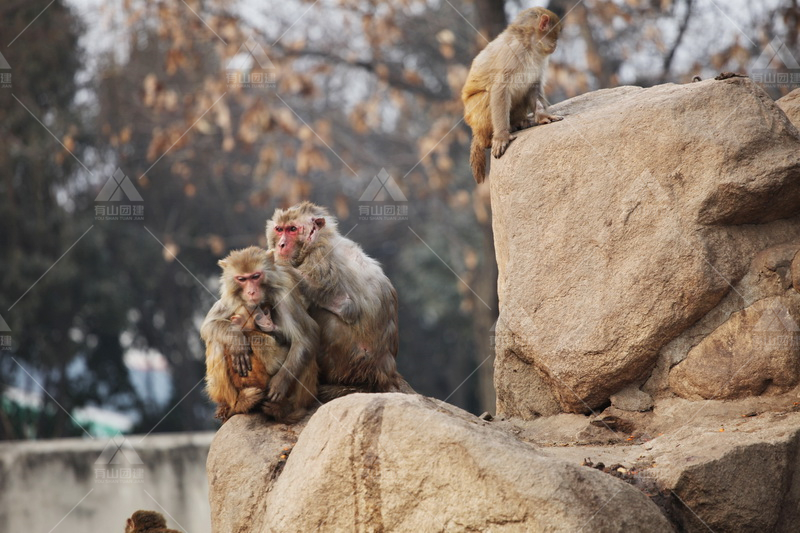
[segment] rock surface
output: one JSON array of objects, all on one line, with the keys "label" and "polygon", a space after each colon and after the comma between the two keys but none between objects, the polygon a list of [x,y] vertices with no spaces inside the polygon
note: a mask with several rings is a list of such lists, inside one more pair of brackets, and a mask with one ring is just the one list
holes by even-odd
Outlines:
[{"label": "rock surface", "polygon": [[590,426],[585,416],[565,414],[529,421],[499,422],[496,426],[513,432],[536,445],[541,453],[577,464],[588,457],[596,464],[621,465],[629,482],[651,495],[680,532],[764,532],[788,533],[796,531],[800,517],[800,412],[791,397],[781,400],[774,398],[752,398],[736,402],[722,401],[693,402],[680,399],[667,399],[657,402],[653,413],[632,413],[609,409],[602,415],[614,415],[623,419],[633,428],[632,433],[615,433],[607,428]]},{"label": "rock surface", "polygon": [[796,126],[800,127],[800,89],[796,89],[791,92],[780,99],[776,102],[788,117]]},{"label": "rock surface", "polygon": [[676,366],[670,374],[670,385],[672,390],[681,396],[692,399],[734,399],[765,394],[778,394],[790,391],[800,379],[800,294],[788,296],[774,297],[763,299],[736,313],[689,351],[687,358]]},{"label": "rock surface", "polygon": [[281,471],[286,461],[281,457],[296,444],[299,434],[306,425],[308,418],[292,426],[288,426],[269,421],[259,414],[234,416],[219,429],[212,443],[208,456],[206,468],[210,490],[209,494],[212,522],[212,532],[239,533],[258,531],[257,525],[265,519],[267,491]]},{"label": "rock surface", "polygon": [[653,406],[653,401],[651,396],[645,392],[641,391],[637,386],[633,385],[624,389],[610,398],[612,406],[625,411],[635,411],[642,412],[650,410]]},{"label": "rock surface", "polygon": [[[563,121],[521,132],[501,159],[493,160],[490,180],[501,308],[496,330],[495,380],[499,414],[526,418],[563,412],[587,412],[607,404],[612,394],[649,379],[644,392],[669,393],[669,370],[733,312],[739,311],[756,301],[730,297],[731,289],[744,277],[758,251],[800,240],[800,137],[797,129],[765,92],[746,78],[649,88],[623,87],[583,95],[554,106],[553,111],[566,117]],[[706,329],[680,337],[707,316]],[[716,308],[727,301],[724,312]]]},{"label": "rock surface", "polygon": [[322,406],[307,424],[281,470],[276,459],[284,444],[293,442],[295,430],[274,424],[265,424],[259,417],[237,415],[220,430],[209,455],[208,470],[214,531],[229,533],[288,531],[538,531],[658,532],[674,530],[655,504],[639,490],[606,474],[546,455],[510,434],[448,404],[414,395],[392,394],[355,394]]}]

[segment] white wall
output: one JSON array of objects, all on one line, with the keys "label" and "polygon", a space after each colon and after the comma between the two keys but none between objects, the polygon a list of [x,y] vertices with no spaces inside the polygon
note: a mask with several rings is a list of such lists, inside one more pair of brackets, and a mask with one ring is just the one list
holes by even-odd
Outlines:
[{"label": "white wall", "polygon": [[[158,510],[167,517],[168,526],[189,533],[210,533],[210,516],[206,470],[206,459],[214,433],[153,434],[147,437],[132,435],[116,443],[109,439],[68,439],[0,444],[0,531],[18,531],[52,533],[85,533],[91,531],[124,531],[125,519],[138,509]],[[113,479],[109,483],[103,479],[136,474],[136,479]]]}]

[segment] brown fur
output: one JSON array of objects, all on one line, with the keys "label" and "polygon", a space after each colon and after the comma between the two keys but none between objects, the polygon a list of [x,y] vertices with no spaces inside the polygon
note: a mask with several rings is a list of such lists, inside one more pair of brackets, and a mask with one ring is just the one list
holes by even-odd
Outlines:
[{"label": "brown fur", "polygon": [[[318,370],[315,353],[318,342],[318,327],[306,310],[307,304],[300,291],[295,288],[301,280],[293,270],[274,264],[271,253],[255,247],[233,252],[219,264],[223,269],[221,285],[221,298],[209,312],[201,329],[201,335],[206,343],[207,393],[218,406],[217,417],[225,421],[235,414],[251,412],[257,408],[272,418],[285,423],[292,423],[302,418],[316,399]],[[252,272],[263,270],[261,305],[251,311],[244,303],[235,275]],[[252,367],[246,376],[240,375],[234,364],[234,353],[237,346],[244,346],[252,354],[250,359]],[[265,314],[269,326],[266,333],[256,322],[257,313]],[[275,336],[286,342],[286,347],[277,341]]]},{"label": "brown fur", "polygon": [[166,521],[162,514],[155,511],[138,510],[126,521],[125,533],[180,533],[179,531],[166,528]]},{"label": "brown fur", "polygon": [[[397,295],[391,283],[375,260],[367,256],[355,242],[340,235],[336,221],[325,209],[309,202],[304,202],[289,209],[277,210],[267,226],[267,237],[271,251],[275,252],[276,261],[288,263],[298,269],[304,280],[303,289],[314,304],[311,308],[311,314],[320,327],[321,344],[318,358],[326,399],[357,391],[382,392],[393,391],[414,392],[397,371],[395,361],[399,344],[397,310]],[[278,255],[283,241],[275,228],[296,227],[298,234],[292,239],[290,257]]]},{"label": "brown fur", "polygon": [[[545,8],[536,7],[522,11],[511,25],[480,52],[473,62],[465,85],[462,91],[462,99],[465,109],[465,121],[472,128],[473,136],[470,153],[470,164],[477,183],[485,181],[486,148],[492,148],[492,153],[495,158],[501,157],[509,144],[515,137],[512,131],[539,124],[545,124],[562,119],[546,112],[547,103],[542,93],[550,54],[554,52],[561,29],[559,17]],[[543,112],[537,111],[537,104],[541,100]],[[528,118],[528,112],[533,113],[533,119]]]}]

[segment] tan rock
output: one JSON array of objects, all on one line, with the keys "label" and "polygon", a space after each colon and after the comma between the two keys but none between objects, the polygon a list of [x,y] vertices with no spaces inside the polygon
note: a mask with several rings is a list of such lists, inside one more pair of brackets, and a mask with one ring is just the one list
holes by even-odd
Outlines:
[{"label": "tan rock", "polygon": [[643,412],[652,409],[653,405],[653,400],[651,396],[645,392],[641,391],[638,386],[632,385],[613,395],[610,398],[612,406],[625,411],[632,411]]},{"label": "tan rock", "polygon": [[778,287],[778,290],[785,290],[792,286],[791,264],[800,247],[800,243],[791,243],[777,246],[763,250],[756,255],[753,261],[752,269],[758,274],[760,284],[767,282],[771,282]]},{"label": "tan rock", "polygon": [[258,531],[258,525],[265,516],[267,491],[279,474],[285,463],[281,458],[287,448],[293,447],[301,430],[307,424],[307,419],[290,427],[268,421],[259,414],[243,415],[236,415],[222,426],[215,436],[210,449],[206,467],[209,486],[209,496],[212,532],[219,533],[235,532],[240,533]]},{"label": "tan rock", "polygon": [[734,314],[690,351],[687,358],[672,369],[669,379],[670,387],[674,392],[688,399],[734,399],[754,395],[783,393],[794,387],[800,379],[800,296],[789,292],[790,296],[765,298]]},{"label": "tan rock", "polygon": [[353,395],[321,408],[308,424],[274,489],[268,504],[269,516],[263,531],[311,530],[430,531],[574,531],[586,527],[593,531],[672,531],[671,526],[648,498],[628,485],[606,475],[576,465],[545,458],[531,446],[448,404],[418,396],[386,394],[378,395]]},{"label": "tan rock", "polygon": [[306,425],[277,480],[273,481],[273,450],[283,439],[284,428],[276,425],[256,427],[230,421],[213,444],[209,462],[210,497],[213,512],[226,513],[230,518],[215,521],[214,532],[353,531],[556,531],[657,532],[674,530],[658,509],[640,490],[606,474],[559,459],[549,458],[511,434],[443,402],[408,394],[355,394],[322,406]]},{"label": "tan rock", "polygon": [[498,395],[498,414],[527,418],[556,411],[586,412],[606,403],[611,395],[648,377],[662,348],[713,309],[745,273],[755,254],[765,248],[800,240],[800,143],[797,130],[763,90],[745,78],[643,88],[626,87],[589,93],[553,107],[565,120],[520,132],[502,159],[492,161],[490,182],[501,310],[496,332],[495,383]]},{"label": "tan rock", "polygon": [[800,89],[796,89],[784,96],[776,102],[777,104],[794,124],[795,126],[800,127]]},{"label": "tan rock", "polygon": [[543,442],[565,442],[571,444],[537,448],[546,455],[576,463],[586,458],[609,465],[620,464],[633,473],[634,485],[656,496],[656,500],[680,531],[693,533],[724,532],[759,532],[794,533],[800,520],[800,476],[798,472],[798,448],[800,444],[800,413],[792,412],[794,397],[784,401],[778,397],[753,397],[746,400],[692,402],[678,398],[657,401],[653,412],[630,415],[639,418],[637,434],[647,433],[651,438],[622,445],[600,446],[575,441],[575,429],[564,423],[563,417],[577,415],[558,415],[524,423],[523,438],[530,436],[540,447]]}]

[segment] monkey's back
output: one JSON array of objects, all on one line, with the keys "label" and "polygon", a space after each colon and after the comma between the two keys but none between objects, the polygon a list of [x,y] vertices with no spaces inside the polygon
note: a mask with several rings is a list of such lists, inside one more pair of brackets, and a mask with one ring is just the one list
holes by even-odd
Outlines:
[{"label": "monkey's back", "polygon": [[358,244],[348,238],[340,236],[330,243],[331,248],[325,251],[337,266],[335,279],[323,280],[342,288],[356,303],[357,313],[352,321],[346,321],[336,314],[318,306],[313,306],[310,313],[320,327],[320,351],[318,357],[321,383],[336,385],[350,385],[374,391],[396,390],[398,382],[402,379],[395,369],[399,340],[396,291],[378,262],[366,254]]}]

